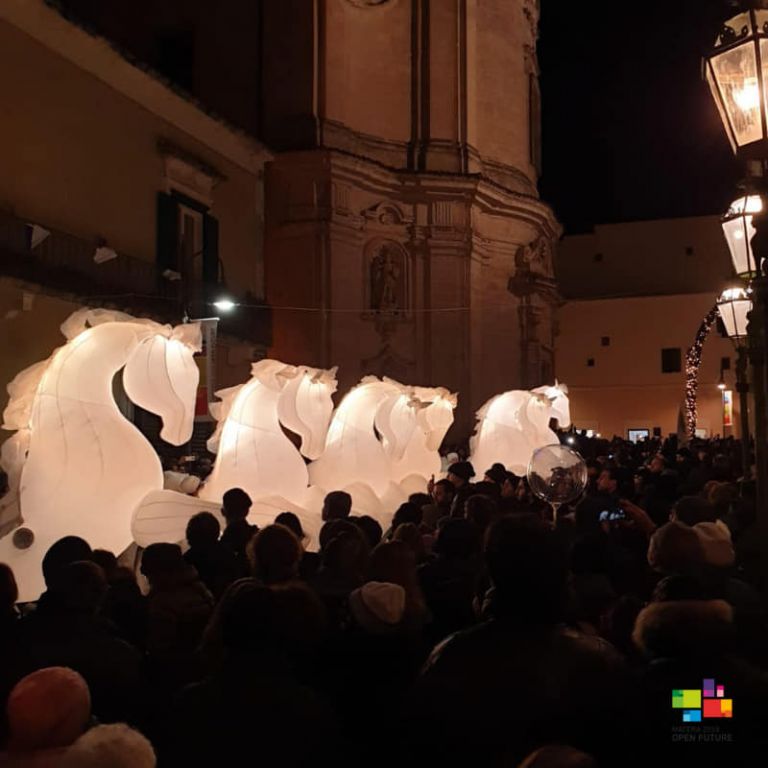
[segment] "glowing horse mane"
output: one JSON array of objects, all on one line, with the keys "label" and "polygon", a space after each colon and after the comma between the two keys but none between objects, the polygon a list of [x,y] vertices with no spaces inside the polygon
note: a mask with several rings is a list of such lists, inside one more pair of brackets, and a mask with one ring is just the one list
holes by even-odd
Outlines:
[{"label": "glowing horse mane", "polygon": [[439,448],[448,430],[453,422],[453,412],[457,404],[457,395],[441,387],[433,388],[414,386],[408,388],[414,426],[406,444],[401,446],[398,454],[390,452],[390,477],[396,483],[408,483],[408,490],[422,490],[432,475],[437,475],[441,468]]},{"label": "glowing horse mane", "polygon": [[[16,520],[3,519],[0,560],[11,563],[27,600],[36,598],[42,586],[40,562],[49,544],[66,534],[82,535],[93,546],[120,552],[131,543],[130,516],[137,502],[150,490],[162,487],[162,468],[154,449],[138,429],[120,413],[111,388],[115,374],[123,368],[123,387],[132,402],[163,417],[162,439],[180,445],[191,437],[198,370],[192,355],[201,348],[199,325],[168,326],[108,310],[83,309],[74,313],[60,326],[67,342],[53,352],[49,358],[19,373],[9,386],[10,401],[4,413],[4,428],[17,431],[2,447],[2,464],[15,484],[9,495],[18,504]],[[34,536],[31,546],[20,549],[10,532],[22,523]]]}]

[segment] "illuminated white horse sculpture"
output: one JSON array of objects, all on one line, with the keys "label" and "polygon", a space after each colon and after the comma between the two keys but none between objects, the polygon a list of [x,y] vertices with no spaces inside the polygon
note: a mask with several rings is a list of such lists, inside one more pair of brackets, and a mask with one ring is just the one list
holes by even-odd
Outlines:
[{"label": "illuminated white horse sculpture", "polygon": [[429,477],[440,470],[439,446],[453,419],[456,396],[441,388],[434,389],[408,386],[387,378],[366,377],[346,395],[333,415],[323,454],[309,467],[310,483],[323,491],[346,490],[353,496],[353,509],[359,513],[372,515],[385,525],[397,505],[413,490],[424,490]]},{"label": "illuminated white horse sculpture", "polygon": [[[317,459],[322,452],[333,409],[332,396],[336,389],[336,369],[328,370],[291,366],[275,360],[263,360],[252,365],[252,378],[248,383],[216,393],[222,400],[215,415],[219,420],[218,428],[208,443],[209,450],[218,454],[213,472],[199,494],[202,499],[220,501],[227,490],[239,486],[254,499],[274,495],[299,503],[303,501],[308,485],[308,471],[302,455],[310,459]],[[301,446],[298,450],[284,432],[282,427],[301,437]]]},{"label": "illuminated white horse sculpture", "polygon": [[565,428],[570,425],[570,412],[566,386],[556,382],[554,386],[540,387],[529,392],[516,390],[498,395],[486,402],[477,413],[477,423],[475,433],[470,442],[472,464],[479,476],[498,461],[518,475],[524,475],[533,452],[538,448],[559,442],[557,435],[549,428],[550,419],[557,419],[560,427]]},{"label": "illuminated white horse sculpture", "polygon": [[[409,403],[407,388],[389,379],[380,380],[370,375],[348,392],[334,413],[327,435],[325,449],[320,457],[309,466],[310,483],[326,490],[339,490],[355,483],[366,485],[379,497],[386,493],[391,482],[390,464],[384,444],[389,442],[389,453],[396,452],[401,442],[407,438],[408,424],[403,428],[403,412],[413,408]],[[383,404],[388,416],[396,413],[398,418],[380,418],[377,413]],[[380,440],[376,432],[377,427],[384,438]]]},{"label": "illuminated white horse sculpture", "polygon": [[[21,600],[36,599],[43,588],[41,561],[50,544],[66,535],[80,535],[93,546],[120,553],[132,543],[130,524],[133,508],[150,491],[163,487],[162,467],[155,450],[139,430],[121,414],[113,396],[113,376],[123,368],[123,386],[131,402],[163,418],[162,439],[179,446],[191,438],[199,373],[192,356],[200,349],[200,325],[165,326],[116,312],[83,309],[73,314],[61,327],[67,343],[55,351],[50,358],[21,372],[8,387],[11,399],[5,411],[3,428],[17,431],[3,446],[3,467],[18,484],[9,494],[19,501],[21,518],[16,525],[4,525],[6,535],[0,540],[0,561],[11,564],[19,584]],[[20,531],[14,536],[18,524],[29,530],[33,536]]]}]

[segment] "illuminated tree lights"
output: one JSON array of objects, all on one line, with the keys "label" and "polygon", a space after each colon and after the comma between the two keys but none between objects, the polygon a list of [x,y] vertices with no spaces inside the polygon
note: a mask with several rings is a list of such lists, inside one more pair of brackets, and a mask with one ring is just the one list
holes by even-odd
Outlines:
[{"label": "illuminated tree lights", "polygon": [[697,332],[694,343],[688,350],[686,356],[685,418],[688,435],[691,439],[695,437],[697,420],[697,402],[698,376],[704,343],[719,315],[717,304],[708,313],[701,323]]}]

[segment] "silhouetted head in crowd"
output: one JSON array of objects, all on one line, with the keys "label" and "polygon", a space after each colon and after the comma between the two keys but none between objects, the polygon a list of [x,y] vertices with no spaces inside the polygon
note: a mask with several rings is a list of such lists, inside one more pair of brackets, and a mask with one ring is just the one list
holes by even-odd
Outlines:
[{"label": "silhouetted head in crowd", "polygon": [[597,478],[596,487],[597,491],[603,494],[614,495],[618,492],[620,479],[620,473],[617,467],[605,467],[600,473]]},{"label": "silhouetted head in crowd", "polygon": [[108,583],[105,575],[101,567],[90,561],[79,561],[66,566],[62,571],[56,587],[56,592],[63,607],[73,613],[84,615],[93,616],[101,609],[108,590]]},{"label": "silhouetted head in crowd", "polygon": [[283,525],[273,524],[262,529],[250,540],[247,550],[248,555],[254,577],[267,585],[284,583],[296,578],[298,574],[302,553],[301,545],[292,531]]},{"label": "silhouetted head in crowd", "polygon": [[394,531],[393,538],[394,541],[402,541],[410,548],[414,555],[417,562],[421,562],[425,556],[425,548],[421,533],[417,525],[413,523],[403,523]]},{"label": "silhouetted head in crowd", "polygon": [[344,529],[330,539],[322,550],[322,567],[339,580],[348,583],[357,583],[362,581],[364,575],[370,548],[363,532],[354,525],[349,529]]},{"label": "silhouetted head in crowd", "polygon": [[475,470],[471,463],[467,461],[460,461],[452,464],[448,467],[447,479],[453,484],[455,488],[460,488],[470,482],[475,475]]},{"label": "silhouetted head in crowd", "polygon": [[485,544],[485,556],[493,587],[492,607],[494,615],[528,623],[557,623],[563,618],[566,602],[568,566],[562,543],[554,532],[533,515],[504,517],[496,521],[488,531]]},{"label": "silhouetted head in crowd", "polygon": [[409,502],[405,502],[398,508],[393,517],[392,524],[392,530],[395,531],[399,526],[407,523],[411,523],[417,526],[421,524],[423,516],[423,511],[421,507]]},{"label": "silhouetted head in crowd", "polygon": [[0,563],[0,619],[12,614],[15,604],[18,599],[18,587],[12,569],[4,563]]},{"label": "silhouetted head in crowd", "polygon": [[42,569],[45,582],[48,589],[53,589],[62,571],[71,563],[91,559],[92,550],[89,544],[81,538],[76,536],[67,536],[52,544],[43,558]]},{"label": "silhouetted head in crowd", "polygon": [[661,454],[655,454],[651,460],[649,466],[650,472],[654,474],[660,474],[667,469],[668,464],[666,458]]},{"label": "silhouetted head in crowd", "polygon": [[679,499],[673,506],[670,516],[670,520],[676,520],[689,526],[693,526],[699,523],[708,522],[714,522],[716,518],[715,510],[708,501],[698,496],[686,496]]},{"label": "silhouetted head in crowd", "polygon": [[381,543],[371,554],[368,566],[368,576],[367,581],[373,581],[398,584],[405,589],[406,594],[407,610],[413,612],[423,608],[424,600],[418,580],[416,565],[416,558],[410,547],[402,541],[391,541]]},{"label": "silhouetted head in crowd", "polygon": [[234,522],[246,519],[253,502],[250,497],[245,491],[240,488],[233,488],[224,493],[222,501],[222,514],[228,524]]},{"label": "silhouetted head in crowd", "polygon": [[300,543],[303,542],[306,537],[299,517],[293,512],[286,511],[281,513],[276,516],[275,521],[276,524],[282,525],[292,531]]},{"label": "silhouetted head in crowd", "polygon": [[109,582],[114,577],[118,568],[118,560],[114,553],[103,549],[93,549],[90,560],[100,566]]},{"label": "silhouetted head in crowd", "polygon": [[408,498],[408,502],[420,507],[422,507],[432,504],[432,498],[428,493],[420,492],[410,494]]},{"label": "silhouetted head in crowd", "polygon": [[475,484],[472,489],[472,495],[481,495],[491,499],[498,503],[501,499],[501,486],[493,482],[482,481]]},{"label": "silhouetted head in crowd", "polygon": [[325,522],[333,520],[339,520],[348,518],[351,513],[352,501],[351,495],[344,491],[332,491],[325,496],[322,511],[322,520]]},{"label": "silhouetted head in crowd", "polygon": [[433,491],[433,498],[436,506],[448,509],[451,505],[455,494],[455,486],[449,479],[441,479],[435,483]]},{"label": "silhouetted head in crowd", "polygon": [[342,520],[332,520],[325,523],[322,527],[319,534],[319,544],[321,553],[325,550],[332,539],[346,532],[354,532],[359,529],[352,520],[348,519]]},{"label": "silhouetted head in crowd", "polygon": [[181,549],[178,545],[169,543],[156,543],[148,546],[143,552],[140,569],[142,574],[146,577],[152,587],[159,585],[173,579],[176,575],[185,570],[187,566],[183,558]]},{"label": "silhouetted head in crowd", "polygon": [[506,472],[505,477],[501,485],[501,497],[507,499],[514,498],[519,479],[513,472]]},{"label": "silhouetted head in crowd", "polygon": [[367,515],[351,518],[350,521],[360,529],[363,533],[371,550],[379,544],[383,536],[383,531],[381,525],[373,518]]},{"label": "silhouetted head in crowd", "polygon": [[687,574],[695,572],[703,563],[705,559],[702,543],[696,531],[684,523],[671,521],[655,531],[649,543],[648,552],[648,562],[654,570],[666,574]]},{"label": "silhouetted head in crowd", "polygon": [[480,533],[476,525],[468,519],[460,518],[447,519],[439,529],[433,549],[438,556],[451,560],[462,560],[469,559],[478,552],[481,540]]},{"label": "silhouetted head in crowd", "polygon": [[496,517],[498,513],[498,506],[495,500],[485,495],[478,495],[476,494],[469,497],[465,503],[465,517],[476,525],[478,529],[482,532],[486,530]]},{"label": "silhouetted head in crowd", "polygon": [[186,529],[186,539],[191,549],[207,549],[213,546],[218,542],[221,531],[220,523],[215,516],[209,512],[201,512],[194,515],[188,522]]},{"label": "silhouetted head in crowd", "polygon": [[404,589],[399,585],[389,583],[369,582],[350,594],[349,601],[350,613],[355,626],[367,634],[376,635],[386,635],[398,631],[405,613],[406,605],[406,594]]},{"label": "silhouetted head in crowd", "polygon": [[484,476],[484,481],[491,482],[501,486],[506,479],[507,471],[503,464],[497,462],[492,465],[490,469],[486,470]]}]

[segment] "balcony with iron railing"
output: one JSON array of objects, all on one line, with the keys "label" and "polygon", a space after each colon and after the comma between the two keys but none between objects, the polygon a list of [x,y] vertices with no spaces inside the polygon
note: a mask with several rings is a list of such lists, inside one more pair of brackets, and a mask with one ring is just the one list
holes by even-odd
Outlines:
[{"label": "balcony with iron railing", "polygon": [[[89,306],[111,308],[169,323],[179,323],[184,313],[182,306],[183,280],[168,280],[154,263],[112,251],[105,242],[80,238],[0,212],[0,274],[34,286],[42,292]],[[249,294],[238,295],[237,286],[226,286],[240,304],[235,312],[221,317],[219,333],[250,344],[267,346],[271,344],[271,312],[269,306]],[[198,294],[204,286],[198,286]]]}]

